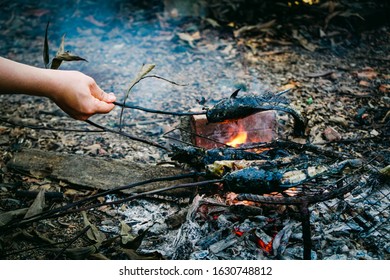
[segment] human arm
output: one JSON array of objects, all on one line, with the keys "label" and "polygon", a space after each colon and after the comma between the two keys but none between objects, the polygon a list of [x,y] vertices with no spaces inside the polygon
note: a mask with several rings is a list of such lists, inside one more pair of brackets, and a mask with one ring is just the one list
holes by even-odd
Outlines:
[{"label": "human arm", "polygon": [[74,118],[80,120],[85,120],[97,113],[109,113],[115,106],[113,103],[116,99],[114,94],[104,92],[96,83],[94,79],[80,72],[76,71],[56,70],[39,68],[20,63],[4,58],[0,57],[0,93],[24,94],[48,97],[54,101],[60,108]]}]

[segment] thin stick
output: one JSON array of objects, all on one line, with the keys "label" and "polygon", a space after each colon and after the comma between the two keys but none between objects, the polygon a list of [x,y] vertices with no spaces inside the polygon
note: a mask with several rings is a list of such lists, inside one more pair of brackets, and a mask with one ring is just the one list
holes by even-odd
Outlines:
[{"label": "thin stick", "polygon": [[114,102],[112,103],[118,106],[121,106],[122,108],[126,108],[139,110],[151,113],[162,114],[170,115],[183,116],[199,115],[206,114],[206,111],[194,112],[174,112],[168,111],[156,110],[139,106],[126,104],[117,102]]},{"label": "thin stick", "polygon": [[75,209],[70,210],[55,214],[47,215],[43,217],[34,218],[27,221],[20,221],[19,225],[33,222],[39,220],[50,218],[55,218],[60,217],[65,215],[79,212],[88,210],[92,208],[97,208],[106,205],[114,205],[122,203],[127,202],[134,199],[144,197],[150,195],[156,194],[167,191],[180,188],[194,187],[211,184],[221,182],[224,180],[220,179],[213,179],[215,180],[200,181],[202,182],[187,183],[179,184],[168,187],[150,191],[146,192],[140,193],[135,194],[124,199],[102,203],[99,203]]},{"label": "thin stick", "polygon": [[300,212],[301,216],[302,227],[303,239],[303,248],[304,246],[303,259],[306,260],[311,260],[311,254],[312,244],[311,235],[310,216],[310,212],[308,207],[308,203],[301,203],[299,207]]},{"label": "thin stick", "polygon": [[129,134],[121,131],[117,131],[104,126],[100,125],[89,120],[86,120],[85,122],[91,125],[101,129],[104,131],[114,133],[119,135],[124,136],[132,140],[144,143],[158,148],[162,149],[166,151],[170,151],[170,149],[155,142],[143,139]]},{"label": "thin stick", "polygon": [[53,259],[55,260],[64,253],[66,249],[67,249],[78,239],[88,231],[91,227],[92,226],[88,225],[80,232],[66,244],[67,245],[63,247]]},{"label": "thin stick", "polygon": [[[122,186],[117,187],[97,194],[67,205],[60,207],[32,216],[27,220],[23,220],[19,222],[19,225],[34,222],[42,219],[56,217],[61,215],[61,213],[56,215],[55,214],[84,204],[98,197],[103,196],[109,194],[114,194],[126,189],[130,189],[135,187],[152,183],[157,182],[168,181],[172,181],[187,178],[192,178],[204,175],[203,173],[195,172],[191,173],[171,176],[162,177],[150,179]],[[8,227],[12,226],[12,224],[9,224],[3,227]]]},{"label": "thin stick", "polygon": [[141,193],[138,193],[126,198],[114,201],[106,202],[88,206],[70,211],[66,214],[83,211],[93,208],[100,207],[106,205],[114,205],[123,203],[134,199],[156,194],[167,191],[180,188],[195,187],[211,184],[216,183],[223,182],[223,179],[215,179],[211,180],[208,180],[199,182],[187,183],[179,184],[168,187],[150,191]]},{"label": "thin stick", "polygon": [[175,82],[159,76],[155,75],[149,75],[145,76],[141,79],[150,78],[155,78],[160,79],[175,85],[180,86],[188,86],[188,84],[180,84]]},{"label": "thin stick", "polygon": [[4,122],[5,123],[16,127],[20,127],[33,129],[38,130],[48,130],[52,131],[69,132],[76,132],[95,133],[100,133],[105,131],[100,129],[98,130],[73,129],[59,128],[50,127],[40,126],[35,126],[26,124],[18,123],[13,122],[3,118],[0,118],[0,122]]}]

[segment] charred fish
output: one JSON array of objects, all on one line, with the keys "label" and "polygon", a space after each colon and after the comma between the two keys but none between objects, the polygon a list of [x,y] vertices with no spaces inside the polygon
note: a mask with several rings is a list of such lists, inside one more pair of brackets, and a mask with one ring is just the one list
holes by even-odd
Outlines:
[{"label": "charred fish", "polygon": [[271,110],[282,111],[292,115],[294,119],[294,134],[298,136],[303,136],[304,134],[306,125],[305,120],[301,114],[287,105],[285,100],[280,98],[280,94],[284,93],[284,92],[274,95],[267,94],[263,96],[251,94],[247,95],[238,96],[239,88],[229,98],[225,98],[221,100],[211,108],[208,109],[206,113],[207,120],[212,123],[221,122],[232,121],[246,117],[259,112]]}]

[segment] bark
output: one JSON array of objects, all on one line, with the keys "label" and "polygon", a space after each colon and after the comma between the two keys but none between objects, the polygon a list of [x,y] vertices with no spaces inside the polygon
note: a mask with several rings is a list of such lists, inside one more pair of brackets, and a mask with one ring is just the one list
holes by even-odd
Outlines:
[{"label": "bark", "polygon": [[[47,177],[72,184],[72,187],[81,187],[102,190],[107,190],[132,183],[160,177],[172,176],[187,173],[185,170],[171,166],[140,164],[123,160],[99,158],[82,155],[65,154],[33,149],[27,149],[16,153],[12,159],[8,162],[7,167],[12,170],[31,176],[41,178]],[[149,191],[173,185],[179,183],[190,182],[191,179],[182,179],[174,182],[157,182],[141,186],[128,190],[122,190],[126,193]],[[193,190],[180,189],[170,191],[167,195],[180,196],[187,196],[193,193]]]}]

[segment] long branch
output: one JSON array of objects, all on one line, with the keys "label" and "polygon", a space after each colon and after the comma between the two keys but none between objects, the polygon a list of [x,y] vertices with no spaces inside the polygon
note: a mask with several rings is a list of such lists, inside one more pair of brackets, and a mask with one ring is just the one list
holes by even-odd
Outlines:
[{"label": "long branch", "polygon": [[170,111],[156,110],[139,106],[126,104],[117,102],[114,102],[115,105],[120,106],[126,108],[139,110],[151,113],[162,114],[171,115],[182,116],[201,115],[205,114],[206,112],[207,111],[191,112],[174,112]]},{"label": "long branch", "polygon": [[109,132],[123,136],[135,141],[141,142],[158,148],[162,149],[166,151],[170,151],[170,149],[155,142],[143,139],[136,136],[131,135],[122,131],[120,131],[114,130],[104,126],[100,125],[89,120],[86,120],[85,122],[93,126],[101,129],[104,131]]}]

